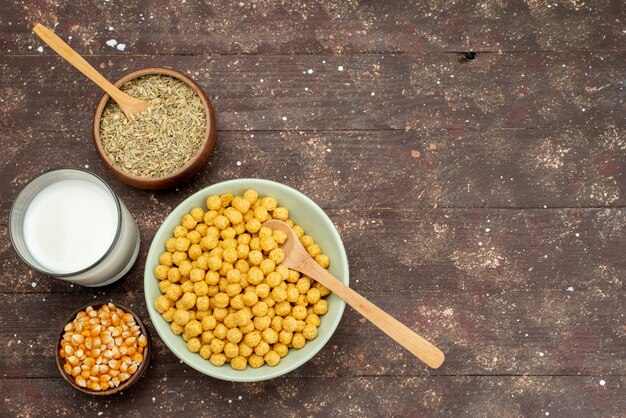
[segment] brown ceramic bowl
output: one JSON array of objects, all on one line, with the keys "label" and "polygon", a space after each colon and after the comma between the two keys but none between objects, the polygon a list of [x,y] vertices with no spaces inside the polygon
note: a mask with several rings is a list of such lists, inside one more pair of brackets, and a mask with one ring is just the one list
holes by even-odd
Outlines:
[{"label": "brown ceramic bowl", "polygon": [[104,94],[96,109],[93,124],[93,135],[96,148],[106,167],[120,180],[134,187],[149,190],[158,190],[173,187],[189,178],[205,165],[213,149],[216,139],[216,125],[214,111],[210,101],[200,86],[187,76],[177,71],[167,68],[145,68],[129,73],[114,83],[118,88],[131,80],[145,75],[158,74],[167,75],[178,79],[189,85],[198,95],[203,103],[207,119],[206,133],[201,146],[196,155],[178,171],[170,175],[156,178],[141,177],[125,172],[114,165],[104,151],[100,137],[100,122],[104,109],[110,98],[108,94]]},{"label": "brown ceramic bowl", "polygon": [[106,390],[100,391],[94,391],[77,385],[72,377],[67,374],[63,369],[64,360],[59,353],[61,341],[65,332],[64,327],[75,319],[76,315],[90,306],[98,308],[109,302],[99,302],[95,303],[91,303],[75,310],[66,320],[62,325],[60,334],[56,342],[55,352],[56,364],[61,376],[75,389],[86,394],[98,396],[105,396],[118,393],[130,387],[144,374],[148,367],[151,353],[151,344],[149,335],[147,330],[143,323],[137,315],[127,307],[113,303],[120,309],[132,315],[139,326],[142,334],[146,336],[148,342],[143,353],[144,358],[137,370],[129,379],[122,383],[117,387],[112,387]]}]

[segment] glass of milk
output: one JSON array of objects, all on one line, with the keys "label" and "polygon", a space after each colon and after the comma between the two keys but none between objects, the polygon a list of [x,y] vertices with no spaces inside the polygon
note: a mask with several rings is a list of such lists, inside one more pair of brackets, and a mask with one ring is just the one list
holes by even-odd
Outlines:
[{"label": "glass of milk", "polygon": [[12,245],[25,263],[39,272],[80,285],[92,287],[104,286],[116,281],[128,272],[137,258],[140,242],[138,228],[129,211],[112,190],[101,178],[85,170],[77,168],[62,168],[48,171],[30,180],[18,195],[11,209],[9,220],[9,231]]}]

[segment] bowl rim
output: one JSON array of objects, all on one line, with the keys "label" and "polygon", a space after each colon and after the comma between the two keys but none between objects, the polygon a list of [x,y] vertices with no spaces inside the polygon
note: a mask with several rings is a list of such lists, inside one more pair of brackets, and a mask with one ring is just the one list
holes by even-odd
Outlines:
[{"label": "bowl rim", "polygon": [[[140,379],[147,369],[150,362],[150,356],[152,350],[150,336],[148,330],[143,322],[136,313],[126,306],[110,301],[97,301],[89,303],[73,311],[62,324],[60,333],[56,341],[55,354],[56,366],[63,379],[75,389],[86,394],[96,396],[105,396],[115,394],[129,388]],[[111,302],[118,308],[132,315],[139,326],[142,334],[146,336],[147,344],[143,354],[144,358],[137,370],[129,379],[121,384],[117,387],[113,387],[103,391],[95,391],[81,387],[74,382],[67,374],[63,368],[63,360],[59,353],[61,341],[65,332],[65,326],[75,319],[76,315],[90,306],[94,307],[99,306],[106,305]]]},{"label": "bowl rim", "polygon": [[[149,315],[153,325],[161,339],[170,351],[180,360],[192,368],[203,374],[225,381],[240,382],[255,382],[272,379],[288,373],[303,365],[317,354],[328,342],[336,330],[343,316],[346,304],[342,299],[338,299],[338,314],[332,318],[329,331],[326,335],[317,337],[321,342],[318,348],[313,350],[291,366],[277,369],[265,365],[261,368],[268,367],[268,372],[262,377],[246,375],[244,370],[241,376],[232,378],[224,376],[217,371],[221,368],[208,363],[209,370],[203,369],[180,355],[178,348],[173,345],[167,340],[173,336],[180,338],[179,336],[171,335],[164,336],[164,332],[172,333],[169,327],[162,329],[159,320],[163,320],[154,307],[154,301],[150,299],[150,295],[147,288],[149,281],[156,280],[153,270],[155,266],[149,266],[147,260],[156,251],[160,251],[156,247],[157,238],[166,232],[166,225],[172,221],[176,209],[189,203],[200,195],[209,196],[211,189],[217,186],[231,186],[236,187],[253,183],[247,187],[257,190],[268,184],[295,195],[299,199],[308,201],[316,212],[320,215],[320,219],[331,232],[333,241],[338,242],[339,258],[333,262],[340,263],[345,269],[345,276],[337,278],[345,284],[349,286],[349,266],[344,244],[335,226],[323,209],[310,198],[301,192],[287,185],[270,180],[255,178],[242,178],[218,182],[197,191],[178,204],[165,219],[155,234],[149,248],[144,269],[144,295]],[[214,367],[215,373],[210,372]]]},{"label": "bowl rim", "polygon": [[[100,135],[100,121],[105,108],[111,97],[108,93],[104,94],[98,103],[93,118],[93,137],[97,152],[107,167],[119,179],[131,185],[142,188],[158,189],[172,186],[174,182],[185,179],[206,163],[212,151],[216,141],[216,125],[214,109],[207,95],[199,84],[189,77],[181,72],[168,67],[144,67],[128,73],[113,83],[118,89],[129,81],[143,76],[160,74],[170,76],[178,79],[190,86],[201,99],[207,118],[207,124],[203,142],[194,156],[177,171],[166,176],[152,178],[137,176],[119,169],[108,157],[102,145]],[[168,185],[162,187],[164,183]]]}]

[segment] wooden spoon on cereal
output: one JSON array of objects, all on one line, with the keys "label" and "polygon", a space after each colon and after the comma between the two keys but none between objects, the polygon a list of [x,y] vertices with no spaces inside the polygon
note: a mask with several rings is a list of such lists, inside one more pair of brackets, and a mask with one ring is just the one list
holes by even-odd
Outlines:
[{"label": "wooden spoon on cereal", "polygon": [[289,225],[282,221],[276,220],[270,220],[262,224],[274,230],[280,230],[286,233],[287,239],[282,246],[286,258],[280,263],[289,268],[300,272],[312,278],[329,289],[389,336],[430,367],[435,369],[441,366],[445,358],[444,353],[431,343],[422,337],[344,284],[319,265],[308,253],[299,240],[295,233]]}]

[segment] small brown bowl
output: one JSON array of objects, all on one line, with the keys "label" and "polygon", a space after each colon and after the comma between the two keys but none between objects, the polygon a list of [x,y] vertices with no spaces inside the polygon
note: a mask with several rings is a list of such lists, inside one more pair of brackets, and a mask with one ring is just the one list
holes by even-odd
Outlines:
[{"label": "small brown bowl", "polygon": [[113,164],[104,151],[100,136],[100,122],[104,109],[110,98],[108,94],[104,94],[96,109],[93,124],[93,135],[96,148],[106,167],[120,180],[134,187],[149,190],[158,190],[173,187],[189,178],[205,165],[212,152],[216,139],[216,125],[214,111],[211,103],[204,91],[197,83],[185,75],[172,69],[155,67],[141,69],[130,73],[113,83],[118,88],[131,80],[145,75],[162,74],[176,78],[188,84],[199,96],[203,104],[207,118],[206,132],[201,147],[194,157],[178,171],[166,176],[154,178],[142,177],[131,174],[122,170]]},{"label": "small brown bowl", "polygon": [[66,320],[61,327],[61,331],[57,340],[55,349],[56,365],[62,377],[75,389],[86,394],[98,396],[105,396],[118,393],[132,386],[145,372],[149,364],[151,349],[150,337],[146,328],[143,323],[137,315],[127,307],[114,303],[116,307],[132,315],[139,326],[142,334],[146,336],[147,344],[143,353],[143,360],[136,371],[129,379],[122,383],[117,387],[113,387],[106,390],[98,391],[94,391],[77,385],[74,380],[63,369],[64,360],[59,353],[61,345],[61,341],[65,332],[64,328],[69,323],[73,321],[78,313],[85,310],[88,306],[99,307],[109,302],[98,302],[96,303],[91,303],[75,310]]}]

